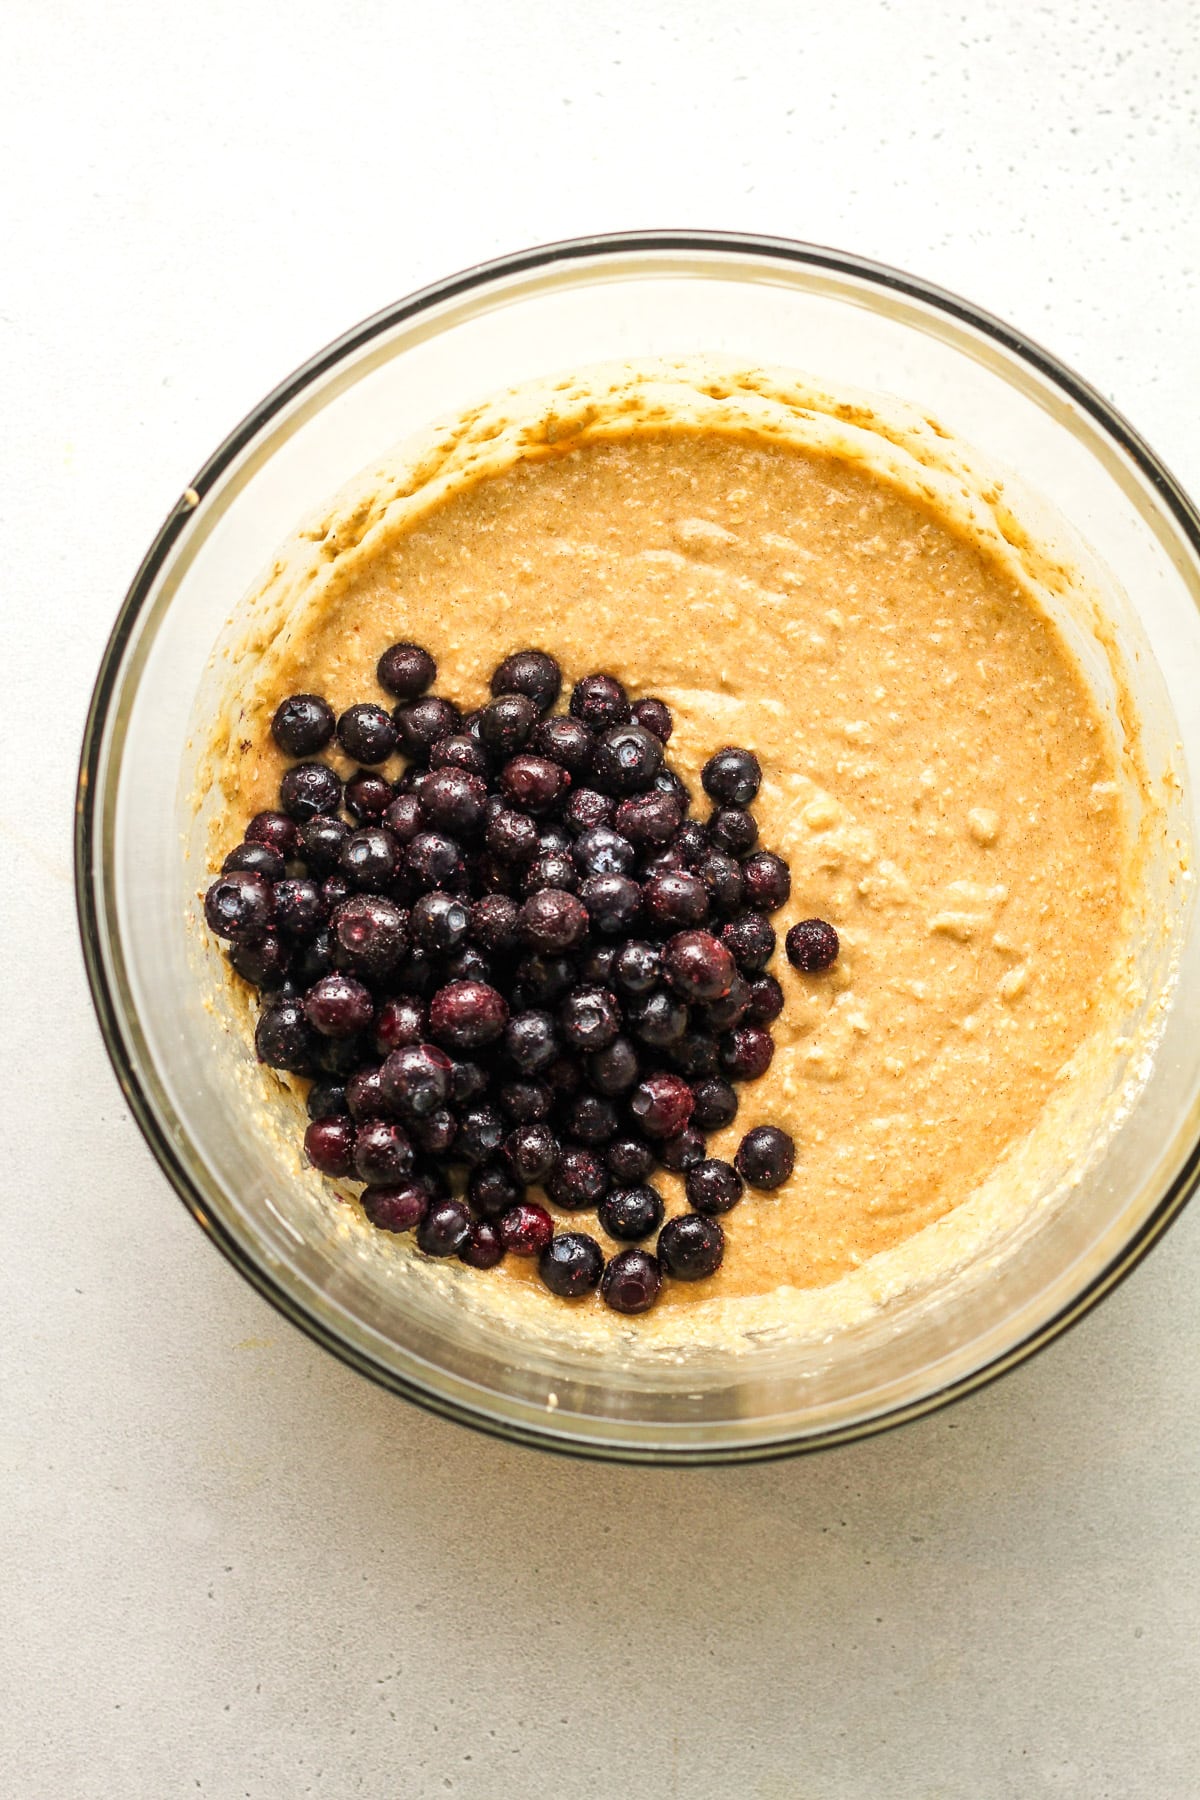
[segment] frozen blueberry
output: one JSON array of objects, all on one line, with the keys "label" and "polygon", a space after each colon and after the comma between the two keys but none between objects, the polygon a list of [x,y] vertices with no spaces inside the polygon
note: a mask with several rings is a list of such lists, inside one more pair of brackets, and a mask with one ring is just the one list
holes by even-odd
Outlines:
[{"label": "frozen blueberry", "polygon": [[302,1004],[309,1023],[324,1036],[337,1039],[349,1038],[367,1027],[372,1020],[374,1008],[371,993],[365,985],[351,976],[335,972],[324,976],[308,989]]},{"label": "frozen blueberry", "polygon": [[604,1049],[618,1034],[621,1023],[621,1011],[614,995],[601,986],[579,986],[566,996],[559,1007],[558,1022],[562,1037],[573,1050],[588,1052]]},{"label": "frozen blueberry", "polygon": [[560,1154],[560,1144],[553,1131],[544,1122],[531,1122],[517,1125],[504,1141],[503,1150],[505,1159],[515,1178],[524,1186],[543,1184],[556,1165]]},{"label": "frozen blueberry", "polygon": [[500,695],[492,700],[481,710],[478,729],[481,740],[491,755],[497,758],[511,757],[525,745],[538,721],[539,708],[529,697],[521,693],[514,692]]},{"label": "frozen blueberry", "polygon": [[715,810],[708,822],[708,831],[711,842],[714,847],[733,857],[741,857],[753,850],[758,838],[758,825],[752,813],[745,809],[732,807],[721,807]]},{"label": "frozen blueberry", "polygon": [[762,1025],[769,1024],[781,1014],[785,1001],[783,989],[774,976],[760,975],[749,983],[749,998],[745,1016],[748,1022]]},{"label": "frozen blueberry", "polygon": [[339,810],[342,800],[342,783],[333,769],[321,762],[309,761],[293,765],[284,774],[280,783],[280,800],[283,811],[296,822],[302,823],[319,815],[334,814]]},{"label": "frozen blueberry", "polygon": [[352,832],[342,846],[339,859],[340,870],[356,889],[365,892],[380,893],[387,889],[395,879],[400,868],[401,848],[389,830],[381,825],[371,825]]},{"label": "frozen blueberry", "polygon": [[418,888],[423,890],[442,889],[457,892],[463,885],[465,872],[460,846],[456,840],[442,833],[422,831],[411,840],[405,854],[405,869]]},{"label": "frozen blueberry", "polygon": [[740,748],[728,747],[719,751],[707,761],[702,770],[701,779],[705,792],[721,806],[748,807],[757,795],[761,781],[761,769],[757,759],[751,751]]},{"label": "frozen blueberry", "polygon": [[382,1118],[363,1122],[358,1128],[355,1142],[354,1163],[358,1178],[367,1183],[390,1183],[399,1181],[411,1172],[413,1163],[413,1147],[406,1131],[397,1123]]},{"label": "frozen blueberry", "polygon": [[765,913],[775,912],[786,903],[791,891],[791,878],[787,863],[770,851],[759,851],[747,856],[741,866],[747,905]]},{"label": "frozen blueberry", "polygon": [[632,1092],[629,1103],[630,1111],[641,1131],[651,1138],[664,1139],[673,1137],[685,1128],[689,1121],[694,1107],[694,1097],[689,1084],[677,1075],[661,1072],[646,1077]]},{"label": "frozen blueberry", "polygon": [[716,1219],[693,1213],[673,1217],[663,1227],[658,1238],[657,1253],[662,1269],[672,1278],[693,1281],[709,1277],[720,1267],[724,1254],[725,1242],[724,1231]]},{"label": "frozen blueberry", "polygon": [[685,1003],[675,995],[664,990],[656,990],[641,997],[629,1007],[628,1017],[633,1033],[642,1042],[660,1049],[668,1047],[679,1041],[687,1028],[689,1015]]},{"label": "frozen blueberry", "polygon": [[400,845],[406,846],[426,828],[427,820],[420,798],[411,792],[399,796],[389,805],[383,816],[383,823]]},{"label": "frozen blueberry", "polygon": [[586,985],[611,986],[612,973],[615,965],[618,948],[615,944],[593,943],[584,946],[579,954],[578,971],[580,981]]},{"label": "frozen blueberry", "polygon": [[579,874],[572,857],[561,851],[555,851],[548,854],[540,854],[523,872],[520,883],[522,894],[527,895],[548,888],[557,888],[570,892],[577,891],[579,884]]},{"label": "frozen blueberry", "polygon": [[743,973],[756,974],[763,970],[773,954],[776,946],[776,933],[769,919],[761,912],[749,911],[725,924],[720,931],[721,938]]},{"label": "frozen blueberry", "polygon": [[470,908],[470,936],[486,953],[501,953],[514,949],[518,941],[518,907],[514,900],[502,894],[488,894],[475,901]]},{"label": "frozen blueberry", "polygon": [[300,836],[297,822],[285,812],[267,809],[254,815],[245,828],[244,841],[248,844],[260,844],[276,851],[288,861],[299,853]]},{"label": "frozen blueberry", "polygon": [[503,862],[509,864],[524,864],[536,859],[540,846],[539,831],[533,819],[523,813],[504,808],[492,814],[485,827],[485,842],[489,851]]},{"label": "frozen blueberry", "polygon": [[613,982],[620,991],[632,995],[639,995],[649,992],[660,980],[662,951],[658,945],[631,939],[620,946],[612,972]]},{"label": "frozen blueberry", "polygon": [[668,940],[663,953],[663,968],[668,980],[678,995],[688,1003],[711,1002],[729,993],[736,973],[734,961],[729,949],[717,938],[702,930],[688,930],[676,934]]},{"label": "frozen blueberry", "polygon": [[452,1063],[450,1078],[450,1099],[456,1105],[462,1105],[480,1098],[486,1093],[490,1083],[490,1072],[480,1063],[466,1059],[454,1059]]},{"label": "frozen blueberry", "polygon": [[260,875],[265,880],[272,883],[283,878],[287,866],[281,853],[265,843],[246,842],[239,845],[226,856],[222,864],[222,873],[247,873]]},{"label": "frozen blueberry", "polygon": [[459,768],[444,767],[430,771],[420,790],[420,804],[430,824],[437,830],[461,838],[473,836],[484,824],[487,787],[483,778]]},{"label": "frozen blueberry", "polygon": [[450,1095],[451,1060],[442,1050],[428,1043],[405,1044],[388,1054],[379,1071],[381,1089],[396,1111],[408,1119],[418,1119],[432,1114],[445,1105]]},{"label": "frozen blueberry", "polygon": [[502,995],[488,984],[476,981],[451,982],[434,994],[430,1006],[430,1032],[438,1042],[456,1050],[472,1049],[491,1042],[501,1036],[508,1021],[508,1007]]},{"label": "frozen blueberry", "polygon": [[744,1182],[734,1166],[720,1158],[706,1158],[687,1170],[685,1177],[685,1189],[689,1205],[699,1214],[712,1215],[727,1212],[739,1202],[744,1192]]},{"label": "frozen blueberry", "polygon": [[640,915],[642,907],[642,891],[637,882],[629,876],[615,875],[590,876],[583,884],[580,897],[586,910],[586,916],[597,931],[606,936],[615,936],[628,932]]},{"label": "frozen blueberry", "polygon": [[329,917],[329,904],[320,886],[306,878],[285,878],[274,884],[273,893],[275,922],[279,930],[294,941],[303,943],[317,935]]},{"label": "frozen blueberry", "polygon": [[549,1116],[553,1097],[550,1089],[544,1082],[528,1077],[505,1082],[499,1087],[497,1097],[501,1108],[515,1123],[529,1123],[543,1121]]},{"label": "frozen blueberry", "polygon": [[595,788],[583,786],[574,789],[569,795],[563,808],[562,819],[568,830],[578,835],[609,825],[616,809],[616,804],[612,797],[601,793]]},{"label": "frozen blueberry", "polygon": [[235,943],[230,946],[229,961],[237,973],[253,985],[264,991],[278,989],[288,977],[292,963],[293,949],[272,931],[247,943]]},{"label": "frozen blueberry", "polygon": [[545,651],[531,649],[510,654],[496,669],[491,679],[491,691],[494,696],[513,693],[522,694],[533,701],[540,714],[549,711],[558,699],[562,685],[562,674],[558,662]]},{"label": "frozen blueberry", "polygon": [[673,730],[673,719],[669,707],[658,698],[649,697],[638,700],[633,704],[632,713],[634,719],[639,725],[652,732],[664,745],[669,741]]},{"label": "frozen blueberry", "polygon": [[396,797],[392,785],[382,776],[368,769],[360,769],[346,781],[344,792],[344,805],[356,819],[378,821]]},{"label": "frozen blueberry", "polygon": [[484,1270],[497,1266],[505,1257],[505,1247],[497,1225],[490,1219],[484,1218],[473,1221],[466,1237],[460,1245],[457,1252],[460,1260],[469,1267]]},{"label": "frozen blueberry", "polygon": [[505,1132],[505,1122],[495,1108],[485,1102],[468,1107],[463,1113],[454,1149],[455,1158],[472,1167],[494,1161],[499,1153]]},{"label": "frozen blueberry", "polygon": [[375,977],[383,975],[397,963],[407,947],[406,914],[391,900],[379,895],[357,895],[344,901],[334,909],[330,921],[336,957],[341,966]]},{"label": "frozen blueberry", "polygon": [[748,982],[735,970],[728,991],[725,995],[709,1002],[702,1009],[702,1017],[706,1030],[719,1033],[730,1029],[745,1019],[750,1003],[750,988]]},{"label": "frozen blueberry", "polygon": [[642,850],[669,845],[682,828],[684,809],[677,797],[652,790],[648,792],[630,796],[622,800],[613,813],[613,826]]},{"label": "frozen blueberry", "polygon": [[335,717],[328,703],[320,696],[302,693],[287,697],[277,709],[271,722],[271,733],[280,749],[288,756],[298,758],[312,756],[326,747],[334,733]]},{"label": "frozen blueberry", "polygon": [[657,1159],[653,1150],[642,1138],[632,1136],[615,1139],[608,1144],[605,1150],[605,1165],[612,1178],[620,1187],[635,1187],[645,1182],[654,1169]]},{"label": "frozen blueberry", "polygon": [[310,1119],[314,1120],[323,1118],[348,1115],[345,1084],[333,1078],[320,1078],[311,1084],[306,1100],[306,1106]]},{"label": "frozen blueberry", "polygon": [[433,745],[458,731],[461,724],[459,709],[451,702],[439,696],[428,695],[411,703],[398,706],[392,713],[400,750],[417,762],[425,761]]},{"label": "frozen blueberry", "polygon": [[424,648],[410,642],[397,642],[384,651],[378,661],[376,673],[380,685],[393,697],[400,700],[414,700],[424,693],[436,679],[437,665],[431,654]]},{"label": "frozen blueberry", "polygon": [[218,877],[207,889],[204,904],[205,917],[211,929],[219,936],[233,943],[247,943],[263,936],[274,921],[275,899],[273,887],[262,875],[247,871],[234,871]]},{"label": "frozen blueberry", "polygon": [[769,1191],[780,1186],[793,1172],[795,1161],[795,1147],[793,1139],[778,1127],[764,1126],[753,1129],[742,1140],[735,1158],[736,1169],[748,1186]]},{"label": "frozen blueberry", "polygon": [[449,1107],[439,1107],[432,1112],[412,1121],[410,1127],[416,1143],[421,1151],[432,1157],[439,1158],[448,1156],[456,1142],[458,1134],[458,1120]]},{"label": "frozen blueberry", "polygon": [[733,857],[719,850],[714,849],[706,852],[697,863],[696,872],[704,884],[714,911],[727,917],[735,915],[743,906],[746,896],[746,886],[741,867]]},{"label": "frozen blueberry", "polygon": [[611,1140],[618,1130],[619,1120],[615,1106],[609,1099],[594,1093],[580,1092],[568,1102],[563,1115],[564,1134],[589,1147],[597,1147]]},{"label": "frozen blueberry", "polygon": [[720,1043],[720,1062],[725,1073],[736,1080],[746,1081],[758,1079],[770,1065],[775,1050],[772,1035],[761,1026],[744,1024],[734,1028],[722,1036]]},{"label": "frozen blueberry", "polygon": [[560,1045],[554,1021],[548,1012],[541,1009],[532,1008],[515,1014],[508,1022],[504,1037],[505,1050],[514,1067],[525,1075],[532,1075],[548,1067],[559,1054]]},{"label": "frozen blueberry", "polygon": [[481,1218],[496,1218],[518,1203],[522,1196],[521,1187],[508,1168],[497,1162],[488,1162],[472,1169],[467,1181],[467,1195],[472,1210]]},{"label": "frozen blueberry", "polygon": [[307,1160],[320,1172],[334,1179],[344,1178],[353,1175],[355,1164],[356,1127],[351,1119],[344,1114],[316,1118],[308,1127],[304,1136],[304,1150]]},{"label": "frozen blueberry", "polygon": [[427,1188],[420,1180],[409,1179],[394,1183],[373,1184],[365,1187],[360,1196],[360,1203],[369,1222],[378,1229],[394,1233],[402,1233],[420,1225],[428,1212],[430,1201]]},{"label": "frozen blueberry", "polygon": [[[461,731],[440,739],[430,749],[428,759],[430,772],[445,768],[452,768],[487,779],[490,773],[490,759],[481,742],[467,731]],[[421,792],[426,792],[424,783]]]},{"label": "frozen blueberry", "polygon": [[522,958],[516,966],[512,997],[514,1006],[521,1010],[548,1007],[568,991],[575,982],[576,972],[574,962],[566,956],[551,956],[534,953]]},{"label": "frozen blueberry", "polygon": [[371,703],[358,703],[343,712],[337,722],[337,740],[342,749],[359,763],[367,765],[376,765],[386,760],[396,749],[397,733],[390,714],[381,706]]},{"label": "frozen blueberry", "polygon": [[421,1251],[432,1257],[447,1257],[457,1254],[471,1231],[472,1221],[466,1204],[453,1197],[440,1200],[428,1208],[417,1229],[417,1244]]},{"label": "frozen blueberry", "polygon": [[595,1208],[609,1188],[609,1177],[603,1162],[595,1152],[578,1145],[565,1145],[562,1150],[558,1163],[546,1183],[546,1191],[553,1204],[565,1210],[581,1210]]},{"label": "frozen blueberry", "polygon": [[626,875],[633,869],[637,854],[634,845],[620,833],[605,825],[598,825],[581,832],[572,846],[571,855],[585,876]]},{"label": "frozen blueberry", "polygon": [[840,941],[836,930],[829,922],[813,918],[801,921],[791,927],[785,936],[785,951],[790,963],[801,972],[813,974],[827,971],[839,957]]},{"label": "frozen blueberry", "polygon": [[657,1300],[661,1284],[660,1266],[655,1256],[643,1250],[632,1248],[618,1254],[607,1265],[601,1283],[602,1298],[610,1308],[623,1314],[634,1315],[647,1312]]},{"label": "frozen blueberry", "polygon": [[647,1184],[613,1190],[600,1202],[597,1215],[599,1223],[608,1236],[619,1241],[634,1242],[644,1239],[658,1230],[664,1218],[664,1204],[657,1190]]},{"label": "frozen blueberry", "polygon": [[624,687],[616,678],[609,675],[597,673],[586,676],[574,685],[569,705],[570,714],[597,732],[628,722],[631,716],[631,709]]},{"label": "frozen blueberry", "polygon": [[685,1130],[662,1142],[658,1147],[658,1159],[664,1168],[677,1173],[683,1172],[697,1165],[705,1158],[707,1147],[704,1135],[689,1125]]},{"label": "frozen blueberry", "polygon": [[532,949],[553,954],[572,948],[582,940],[588,930],[589,916],[584,903],[574,895],[564,890],[544,889],[525,900],[519,913],[519,929],[522,940]]},{"label": "frozen blueberry", "polygon": [[703,923],[709,913],[709,899],[704,884],[696,874],[683,870],[655,874],[646,882],[643,891],[643,908],[646,918],[654,928],[664,931],[674,931],[684,927]]},{"label": "frozen blueberry", "polygon": [[543,1284],[558,1297],[574,1299],[590,1294],[599,1284],[604,1268],[604,1259],[598,1243],[585,1233],[568,1232],[555,1235],[539,1255],[538,1271]]},{"label": "frozen blueberry", "polygon": [[708,1031],[689,1029],[669,1049],[669,1055],[674,1066],[691,1082],[717,1072],[719,1063],[717,1039]]},{"label": "frozen blueberry", "polygon": [[640,1073],[639,1060],[633,1043],[626,1036],[617,1036],[605,1047],[589,1056],[587,1062],[588,1077],[597,1092],[609,1097],[626,1092],[636,1084]]},{"label": "frozen blueberry", "polygon": [[451,955],[465,943],[471,923],[471,910],[463,898],[439,890],[422,894],[414,903],[409,914],[409,932],[412,942],[424,949]]},{"label": "frozen blueberry", "polygon": [[520,1201],[499,1217],[498,1226],[501,1239],[506,1249],[515,1255],[531,1257],[539,1256],[551,1242],[554,1228],[551,1216],[542,1206],[530,1201]]},{"label": "frozen blueberry", "polygon": [[582,778],[590,768],[595,749],[595,738],[588,726],[577,718],[559,715],[541,720],[529,740],[529,749],[558,763],[576,780]]},{"label": "frozen blueberry", "polygon": [[604,730],[598,740],[594,757],[592,779],[601,790],[621,795],[633,794],[649,787],[661,768],[663,754],[661,740],[643,726],[631,722]]}]

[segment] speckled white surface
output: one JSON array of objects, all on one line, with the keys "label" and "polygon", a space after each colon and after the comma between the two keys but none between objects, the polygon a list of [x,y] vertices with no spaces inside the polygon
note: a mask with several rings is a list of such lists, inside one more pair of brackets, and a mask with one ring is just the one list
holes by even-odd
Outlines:
[{"label": "speckled white surface", "polygon": [[95,8],[17,0],[1,60],[0,555],[5,683],[0,821],[3,1247],[0,1251],[0,1791],[16,1800],[280,1800],[294,1796],[687,1796],[689,1800],[975,1800],[1044,1794],[1191,1800],[1200,1790],[1200,1594],[1195,1549],[1200,1471],[1200,1214],[1194,1207],[1137,1275],[1064,1343],[960,1408],[861,1447],[755,1470],[661,1474],[563,1463],[467,1434],[371,1389],[280,1321],[212,1250],[168,1192],[123,1107],[91,1019],[74,933],[68,862],[73,767],[90,681],[120,596],[163,513],[228,426],[296,362],[352,321],[426,280],[509,247],[586,230],[664,224],[742,227],[829,241],[918,270],[1006,315],[1073,362],[1126,410],[1193,491],[1200,487],[1197,123],[1200,15],[1188,0],[1055,4],[613,0],[608,6],[359,0]]}]

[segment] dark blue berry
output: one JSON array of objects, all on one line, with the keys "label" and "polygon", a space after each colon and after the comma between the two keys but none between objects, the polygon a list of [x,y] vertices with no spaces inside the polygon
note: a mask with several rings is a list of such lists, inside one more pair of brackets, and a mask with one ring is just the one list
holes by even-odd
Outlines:
[{"label": "dark blue berry", "polygon": [[614,1190],[604,1197],[598,1208],[598,1222],[608,1236],[619,1241],[636,1242],[650,1236],[660,1228],[664,1215],[664,1204],[656,1189],[646,1184]]},{"label": "dark blue berry", "polygon": [[288,696],[277,709],[271,722],[271,734],[281,750],[290,757],[306,757],[314,755],[328,744],[334,733],[335,716],[327,702],[319,696],[305,693]]},{"label": "dark blue berry", "polygon": [[217,877],[206,891],[204,906],[206,921],[215,933],[233,943],[247,943],[262,937],[275,920],[275,899],[273,887],[262,875],[247,871],[234,871]]},{"label": "dark blue berry", "polygon": [[753,752],[740,748],[728,747],[719,751],[706,762],[700,775],[704,789],[720,806],[748,807],[757,795],[761,781],[761,768]]},{"label": "dark blue berry", "polygon": [[824,972],[830,968],[839,956],[840,944],[836,929],[829,922],[813,918],[801,921],[791,927],[785,936],[785,951],[790,963],[800,971],[812,974]]},{"label": "dark blue berry", "polygon": [[549,711],[558,699],[562,685],[562,674],[558,663],[552,656],[541,650],[531,649],[510,654],[494,671],[490,684],[493,695],[516,693],[524,695],[534,703],[540,714]]},{"label": "dark blue berry", "polygon": [[629,1249],[618,1254],[607,1265],[601,1283],[602,1298],[610,1308],[623,1314],[632,1315],[644,1313],[652,1307],[657,1299],[661,1284],[661,1274],[657,1258],[641,1249]]},{"label": "dark blue berry", "polygon": [[397,642],[384,651],[377,664],[377,679],[386,692],[399,700],[414,700],[427,691],[436,678],[437,666],[431,654],[422,647],[406,642]]},{"label": "dark blue berry", "polygon": [[657,1254],[662,1268],[671,1278],[692,1281],[707,1278],[716,1272],[723,1259],[725,1244],[724,1232],[717,1220],[690,1212],[673,1218],[663,1226],[658,1238]]},{"label": "dark blue berry", "polygon": [[779,1128],[765,1126],[753,1129],[742,1140],[735,1158],[736,1169],[748,1186],[769,1191],[780,1186],[793,1172],[795,1161],[795,1147],[793,1139]]},{"label": "dark blue berry", "polygon": [[588,1234],[571,1232],[555,1235],[539,1255],[538,1274],[546,1287],[558,1297],[569,1299],[580,1298],[590,1293],[599,1285],[604,1269],[604,1258],[599,1246]]}]

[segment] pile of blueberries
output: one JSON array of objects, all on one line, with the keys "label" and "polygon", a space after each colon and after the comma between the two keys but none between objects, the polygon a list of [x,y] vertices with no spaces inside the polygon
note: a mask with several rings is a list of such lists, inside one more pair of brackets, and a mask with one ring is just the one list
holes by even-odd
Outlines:
[{"label": "pile of blueberries", "polygon": [[[467,715],[431,690],[437,665],[424,648],[400,642],[380,657],[377,679],[398,704],[357,703],[337,717],[319,695],[294,694],[277,708],[271,733],[292,763],[280,781],[279,810],[256,814],[205,895],[205,915],[238,973],[262,992],[256,1051],[266,1065],[311,1079],[305,1153],[320,1172],[361,1181],[365,1216],[383,1231],[415,1231],[420,1250],[488,1269],[509,1253],[536,1258],[541,1280],[556,1295],[579,1298],[597,1288],[615,1311],[640,1314],[655,1303],[663,1277],[702,1279],[720,1267],[725,1241],[719,1219],[750,1187],[773,1190],[792,1173],[795,1146],[784,1131],[763,1126],[744,1136],[733,1164],[706,1155],[705,1133],[730,1125],[739,1107],[735,1084],[760,1077],[770,1064],[783,989],[765,969],[777,943],[771,917],[791,891],[787,864],[758,844],[751,810],[762,772],[749,749],[721,748],[702,770],[712,809],[706,823],[691,818],[691,795],[664,758],[673,718],[659,699],[630,700],[612,675],[588,674],[572,688],[568,713],[554,713],[563,683],[558,662],[538,649],[512,654],[493,673],[490,702]],[[797,966],[816,972],[837,957],[837,933],[818,920],[789,932],[788,952]],[[535,1187],[561,1211],[594,1210],[608,1237],[631,1245],[607,1261],[594,1236],[556,1228]],[[682,1174],[691,1211],[668,1220],[651,1177],[657,1166]],[[334,742],[359,767],[345,780],[318,754]],[[397,755],[407,760],[395,779],[380,772]]]}]

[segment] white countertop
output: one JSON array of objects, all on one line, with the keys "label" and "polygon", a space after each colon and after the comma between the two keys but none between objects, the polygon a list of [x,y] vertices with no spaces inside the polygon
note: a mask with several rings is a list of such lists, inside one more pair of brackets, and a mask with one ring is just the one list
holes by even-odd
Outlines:
[{"label": "white countertop", "polygon": [[214,1251],[167,1189],[125,1110],[93,1023],[76,943],[69,867],[72,782],[87,693],[120,597],[163,514],[228,427],[290,368],[348,324],[428,279],[511,247],[602,228],[716,225],[802,236],[892,261],[965,293],[1042,339],[1116,400],[1192,490],[1200,489],[1200,186],[1197,182],[1200,15],[1192,0],[1048,4],[668,0],[409,4],[376,0],[10,6],[0,73],[0,405],[0,643],[6,675],[0,718],[0,990],[3,1247],[0,1254],[0,1790],[10,1800],[290,1800],[290,1796],[646,1796],[648,1800],[974,1800],[1033,1795],[1191,1800],[1200,1792],[1200,1211],[1194,1206],[1137,1274],[1063,1343],[959,1408],[849,1450],[744,1471],[649,1472],[558,1461],[468,1433],[372,1388],[278,1318]]}]

